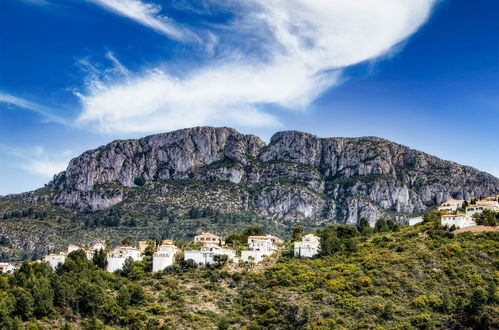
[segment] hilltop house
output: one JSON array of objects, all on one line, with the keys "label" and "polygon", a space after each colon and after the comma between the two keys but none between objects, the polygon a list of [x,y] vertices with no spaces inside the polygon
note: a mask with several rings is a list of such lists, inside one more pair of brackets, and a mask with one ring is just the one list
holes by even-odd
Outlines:
[{"label": "hilltop house", "polygon": [[499,211],[499,202],[495,201],[480,200],[482,201],[477,201],[474,205],[470,205],[466,207],[466,214],[470,216],[474,215],[474,214],[483,212],[483,210],[488,209],[494,211]]},{"label": "hilltop house", "polygon": [[82,248],[76,245],[72,245],[72,244],[68,246],[67,250],[67,254],[72,253],[70,252],[76,251]]},{"label": "hilltop house", "polygon": [[199,250],[184,250],[184,260],[192,260],[196,263],[200,265],[209,265],[215,263],[214,256],[217,255],[227,255],[229,260],[233,260],[236,255],[234,250],[223,248],[218,245],[214,244],[206,244]]},{"label": "hilltop house", "polygon": [[196,243],[201,242],[204,244],[214,244],[221,245],[221,238],[218,236],[211,233],[205,232],[203,232],[203,233],[194,237],[194,242]]},{"label": "hilltop house", "polygon": [[262,261],[264,256],[268,256],[273,254],[278,248],[278,244],[282,243],[282,240],[274,236],[270,235],[264,236],[248,236],[248,244],[249,250],[243,251],[241,253],[241,257],[242,261],[249,262],[253,262],[257,263]]},{"label": "hilltop house", "polygon": [[443,215],[441,218],[441,225],[444,226],[446,225],[450,227],[454,225],[459,228],[464,228],[468,227],[475,226],[477,225],[475,221],[473,221],[472,217],[466,214],[457,214],[455,215],[451,214],[449,215]]},{"label": "hilltop house", "polygon": [[409,218],[408,221],[409,226],[413,226],[415,225],[423,222],[423,218],[424,217],[421,216],[417,217]]},{"label": "hilltop house", "polygon": [[106,248],[104,244],[102,243],[96,243],[89,249],[85,250],[86,255],[87,259],[91,260],[96,252],[97,252],[101,250],[105,251]]},{"label": "hilltop house", "polygon": [[130,257],[135,261],[140,261],[141,257],[141,253],[139,249],[128,246],[123,246],[115,248],[112,252],[107,254],[107,265],[106,270],[109,272],[114,272],[117,270],[121,270],[124,264],[126,259]]},{"label": "hilltop house", "polygon": [[464,202],[464,200],[450,199],[440,205],[437,210],[442,211],[456,212],[458,208],[461,208]]},{"label": "hilltop house", "polygon": [[64,263],[66,258],[66,254],[65,252],[61,252],[58,254],[49,254],[44,257],[44,261],[49,263],[53,270],[55,270],[58,265]]},{"label": "hilltop house", "polygon": [[0,273],[11,273],[13,272],[15,268],[12,264],[8,263],[0,263]]},{"label": "hilltop house", "polygon": [[306,257],[311,258],[315,256],[319,253],[320,249],[320,238],[312,234],[308,234],[303,236],[301,242],[294,242],[294,257],[299,257],[297,258]]},{"label": "hilltop house", "polygon": [[157,249],[157,250],[153,255],[153,264],[152,271],[157,272],[165,269],[165,268],[173,265],[175,261],[175,256],[179,249],[173,244],[173,241],[169,240],[164,240],[161,245]]},{"label": "hilltop house", "polygon": [[138,243],[138,247],[141,253],[144,253],[148,245],[148,242],[146,241],[139,241]]}]

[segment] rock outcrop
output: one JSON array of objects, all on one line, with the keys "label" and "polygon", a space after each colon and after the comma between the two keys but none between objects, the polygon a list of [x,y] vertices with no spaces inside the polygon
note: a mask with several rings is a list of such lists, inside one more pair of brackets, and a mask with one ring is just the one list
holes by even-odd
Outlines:
[{"label": "rock outcrop", "polygon": [[126,187],[135,187],[139,184],[169,180],[194,180],[203,182],[207,185],[217,182],[227,182],[244,187],[246,204],[243,209],[250,208],[263,215],[281,219],[327,219],[355,225],[361,217],[367,217],[372,224],[380,217],[402,219],[408,215],[421,214],[427,209],[451,197],[465,199],[499,193],[499,178],[472,168],[447,161],[377,137],[349,138],[322,138],[306,133],[290,131],[276,133],[268,145],[255,136],[241,134],[230,128],[196,127],[134,140],[115,141],[105,146],[87,152],[72,160],[66,170],[55,177],[49,186],[54,190],[53,203],[67,207],[92,211],[106,209],[127,199]]}]

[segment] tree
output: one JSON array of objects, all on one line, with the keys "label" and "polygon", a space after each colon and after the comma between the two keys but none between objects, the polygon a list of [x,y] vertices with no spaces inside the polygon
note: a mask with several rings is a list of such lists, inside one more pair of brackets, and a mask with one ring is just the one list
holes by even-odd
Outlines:
[{"label": "tree", "polygon": [[92,261],[97,268],[101,269],[105,269],[106,263],[106,255],[102,248],[95,252],[92,258]]},{"label": "tree", "polygon": [[134,274],[134,261],[132,257],[128,257],[125,261],[123,265],[122,269],[120,272],[122,276],[129,277]]},{"label": "tree", "polygon": [[127,238],[122,239],[121,244],[127,246],[131,244],[131,239],[129,237],[125,237]]},{"label": "tree", "polygon": [[228,255],[222,254],[217,254],[219,255],[214,255],[213,260],[220,266],[224,264],[228,261]]},{"label": "tree", "polygon": [[304,227],[300,225],[294,225],[292,228],[292,239],[295,241],[300,240],[302,236],[304,231]]},{"label": "tree", "polygon": [[484,209],[481,213],[477,213],[473,215],[474,220],[480,225],[491,226],[496,226],[499,221],[499,212],[496,212],[489,209]]},{"label": "tree", "polygon": [[16,287],[10,292],[15,299],[14,312],[15,314],[20,316],[23,320],[27,320],[33,315],[34,309],[34,300],[32,296],[29,291],[21,287]]},{"label": "tree", "polygon": [[128,307],[130,304],[131,299],[131,295],[127,287],[128,286],[122,286],[119,291],[116,300],[117,298],[117,301],[118,305],[124,308]]},{"label": "tree", "polygon": [[137,186],[141,186],[145,185],[146,181],[144,177],[142,176],[138,177],[137,176],[134,180],[134,184]]},{"label": "tree", "polygon": [[363,234],[364,235],[368,233],[371,230],[369,222],[367,218],[366,217],[362,217],[359,222],[359,223],[357,227],[359,232]]}]

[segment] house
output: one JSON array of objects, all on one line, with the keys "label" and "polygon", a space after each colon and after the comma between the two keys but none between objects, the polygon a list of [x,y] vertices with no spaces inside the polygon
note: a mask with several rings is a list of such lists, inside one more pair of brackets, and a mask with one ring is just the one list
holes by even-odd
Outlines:
[{"label": "house", "polygon": [[14,265],[13,265],[9,263],[0,263],[0,273],[12,273],[15,269]]},{"label": "house", "polygon": [[241,251],[241,260],[247,262],[253,262],[257,263],[262,261],[264,256],[268,256],[273,254],[278,248],[278,244],[282,243],[282,240],[274,236],[270,235],[264,236],[248,236],[248,246],[249,250]]},{"label": "house", "polygon": [[65,252],[61,252],[58,254],[50,254],[45,256],[43,260],[46,262],[48,262],[53,270],[55,270],[58,265],[64,263],[66,258],[66,254]]},{"label": "house", "polygon": [[110,272],[114,272],[117,270],[121,270],[127,258],[131,258],[135,261],[141,261],[141,253],[139,249],[128,246],[122,246],[116,248],[111,252],[107,254],[107,265],[106,270]]},{"label": "house", "polygon": [[76,251],[80,249],[81,249],[81,247],[76,245],[72,245],[72,244],[68,246],[67,250],[67,254],[72,253],[70,252]]},{"label": "house", "polygon": [[477,201],[474,205],[470,205],[466,207],[466,214],[470,216],[474,215],[474,214],[483,212],[483,210],[488,209],[494,211],[499,212],[499,202],[495,201],[481,200],[482,201]]},{"label": "house", "polygon": [[218,236],[211,233],[205,232],[203,232],[203,233],[194,237],[194,242],[196,243],[201,242],[204,244],[214,244],[221,245],[221,238]]},{"label": "house", "polygon": [[105,251],[106,248],[104,244],[102,243],[96,243],[89,249],[85,250],[87,258],[87,259],[91,260],[96,252],[100,251],[101,250]]},{"label": "house", "polygon": [[148,242],[146,241],[139,241],[138,245],[139,247],[140,252],[143,253],[144,253],[148,245]]},{"label": "house", "polygon": [[441,218],[441,225],[443,226],[447,225],[447,226],[451,227],[454,225],[459,228],[464,228],[468,227],[475,226],[477,225],[475,221],[473,221],[472,217],[466,214],[458,214],[454,215],[443,215]]},{"label": "house", "polygon": [[439,205],[441,206],[436,209],[439,211],[443,211],[456,212],[458,208],[461,208],[464,202],[464,200],[450,199]]},{"label": "house", "polygon": [[152,271],[157,272],[163,270],[168,267],[173,265],[175,261],[175,256],[178,252],[178,248],[173,244],[173,241],[169,240],[164,240],[160,246],[158,246],[157,251],[153,255],[153,264]]},{"label": "house", "polygon": [[236,255],[234,250],[223,248],[218,245],[214,244],[206,244],[199,250],[184,250],[184,260],[192,260],[196,263],[200,265],[209,265],[215,263],[214,256],[217,255],[227,255],[229,260],[233,260]]},{"label": "house", "polygon": [[320,249],[320,238],[312,234],[308,234],[303,236],[301,242],[294,242],[294,256],[299,258],[304,257],[311,258],[315,256],[319,253]]},{"label": "house", "polygon": [[417,217],[409,218],[408,221],[409,226],[413,226],[415,225],[423,222],[423,218],[424,217],[421,216]]}]

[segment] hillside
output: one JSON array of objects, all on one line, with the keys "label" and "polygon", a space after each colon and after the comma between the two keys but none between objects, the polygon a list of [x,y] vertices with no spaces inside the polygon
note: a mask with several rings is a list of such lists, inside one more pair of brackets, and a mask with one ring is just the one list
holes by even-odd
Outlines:
[{"label": "hillside", "polygon": [[115,242],[125,236],[135,239],[190,238],[202,230],[211,230],[223,234],[244,228],[249,222],[261,225],[269,232],[283,236],[291,224],[301,224],[311,229],[334,223],[356,224],[361,217],[366,217],[372,225],[381,217],[402,221],[408,216],[419,215],[450,197],[467,199],[499,193],[499,179],[489,174],[426,154],[386,140],[374,137],[354,138],[321,138],[306,133],[291,131],[275,133],[268,145],[255,136],[241,134],[230,128],[197,127],[133,140],[120,140],[84,153],[70,162],[68,168],[45,187],[33,192],[0,198],[0,257],[7,259],[27,258],[63,247],[69,243],[89,244],[102,239],[109,239]]},{"label": "hillside", "polygon": [[124,328],[131,329],[238,329],[343,329],[354,328],[377,329],[427,329],[438,328],[461,329],[497,329],[499,324],[497,259],[498,261],[498,232],[450,234],[430,223],[414,227],[402,227],[400,232],[362,236],[354,230],[337,230],[337,243],[329,255],[310,260],[289,259],[287,247],[275,264],[270,260],[262,265],[228,265],[209,268],[192,268],[183,263],[156,274],[150,274],[150,258],[119,274],[111,274],[99,269],[82,255],[75,251],[69,261],[54,274],[45,264],[24,265],[15,275],[0,277],[0,329],[25,328],[104,329]]}]

